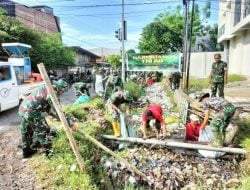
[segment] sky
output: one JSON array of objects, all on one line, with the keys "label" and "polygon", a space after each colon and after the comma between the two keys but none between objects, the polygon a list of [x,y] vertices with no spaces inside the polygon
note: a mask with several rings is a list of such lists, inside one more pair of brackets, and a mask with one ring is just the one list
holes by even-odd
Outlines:
[{"label": "sky", "polygon": [[[120,26],[122,8],[121,5],[122,0],[12,0],[27,6],[45,5],[53,8],[54,14],[60,18],[60,23],[62,34],[63,43],[68,46],[79,46],[85,49],[91,49],[101,47],[120,49],[121,45],[120,41],[115,36],[115,32]],[[152,22],[157,15],[163,12],[172,12],[178,5],[182,5],[183,0],[124,0],[124,5],[125,19],[127,22],[127,40],[125,43],[125,49],[137,49],[140,37],[143,27]],[[211,16],[209,22],[212,23],[217,23],[218,17],[218,0],[211,0],[212,3],[211,8]],[[196,0],[200,6],[204,6],[207,0]]]}]

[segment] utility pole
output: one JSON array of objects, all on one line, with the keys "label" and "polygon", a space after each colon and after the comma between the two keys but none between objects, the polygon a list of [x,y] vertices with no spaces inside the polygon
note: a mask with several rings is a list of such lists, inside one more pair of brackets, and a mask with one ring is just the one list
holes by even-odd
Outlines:
[{"label": "utility pole", "polygon": [[183,5],[185,6],[184,11],[184,35],[183,52],[183,75],[182,73],[183,78],[183,82],[182,87],[185,93],[186,92],[187,92],[186,86],[187,80],[186,72],[187,64],[187,57],[188,41],[188,20],[189,4],[189,0],[183,0]]},{"label": "utility pole", "polygon": [[191,23],[190,24],[190,33],[188,43],[189,41],[189,46],[187,59],[187,63],[186,78],[186,92],[188,92],[189,86],[189,77],[190,61],[191,54],[192,40],[193,28],[194,12],[195,0],[193,0],[192,7]]},{"label": "utility pole", "polygon": [[122,42],[122,81],[124,84],[125,80],[125,46],[124,42],[125,38],[124,40],[125,36],[125,28],[124,13],[124,0],[122,0],[122,15],[121,28],[122,32],[121,30],[122,36],[121,34],[122,38],[121,36]]}]

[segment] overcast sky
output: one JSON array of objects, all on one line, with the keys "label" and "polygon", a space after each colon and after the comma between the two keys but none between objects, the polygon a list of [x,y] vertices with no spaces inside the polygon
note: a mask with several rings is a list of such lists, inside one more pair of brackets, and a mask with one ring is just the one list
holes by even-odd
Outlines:
[{"label": "overcast sky", "polygon": [[[40,5],[46,5],[52,7],[54,10],[54,15],[58,16],[60,19],[61,28],[63,36],[63,43],[72,46],[80,46],[85,49],[90,49],[100,47],[105,47],[119,49],[120,47],[120,42],[115,37],[115,33],[114,31],[118,29],[120,25],[121,15],[121,0],[17,0],[15,1],[29,6]],[[182,4],[182,0],[124,0],[125,4],[125,20],[127,20],[128,34],[128,39],[125,45],[126,49],[136,49],[143,27],[150,23],[160,13],[166,11],[173,11],[175,7]],[[212,0],[211,15],[210,22],[217,23],[218,13],[218,0]],[[198,0],[200,6],[204,6],[207,0]]]}]

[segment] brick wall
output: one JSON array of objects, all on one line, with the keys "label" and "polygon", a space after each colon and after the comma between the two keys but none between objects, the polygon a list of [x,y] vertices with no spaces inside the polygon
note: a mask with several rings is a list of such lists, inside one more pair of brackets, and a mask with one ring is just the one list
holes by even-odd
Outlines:
[{"label": "brick wall", "polygon": [[60,27],[59,18],[53,15],[37,10],[33,8],[6,0],[0,0],[0,7],[2,7],[8,11],[8,15],[16,18],[26,25],[27,27],[48,33],[55,33],[60,32]]},{"label": "brick wall", "polygon": [[57,25],[56,20],[57,18],[54,16],[47,13],[42,12],[22,5],[16,5],[15,9],[16,15],[17,18],[22,22],[29,27],[33,29],[39,30],[48,33],[55,33],[60,32],[60,30]]}]

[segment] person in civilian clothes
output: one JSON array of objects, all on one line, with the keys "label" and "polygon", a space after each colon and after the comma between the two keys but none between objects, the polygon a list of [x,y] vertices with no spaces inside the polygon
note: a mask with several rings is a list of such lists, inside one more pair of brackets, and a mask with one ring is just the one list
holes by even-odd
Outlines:
[{"label": "person in civilian clothes", "polygon": [[150,134],[152,137],[153,133],[153,129],[156,129],[156,137],[159,137],[161,128],[162,130],[163,136],[165,139],[166,135],[166,126],[164,122],[163,115],[162,117],[163,111],[163,110],[161,106],[157,105],[151,105],[143,112],[142,117],[142,125],[143,139],[147,139],[147,137],[146,132],[148,128],[150,130]]}]

